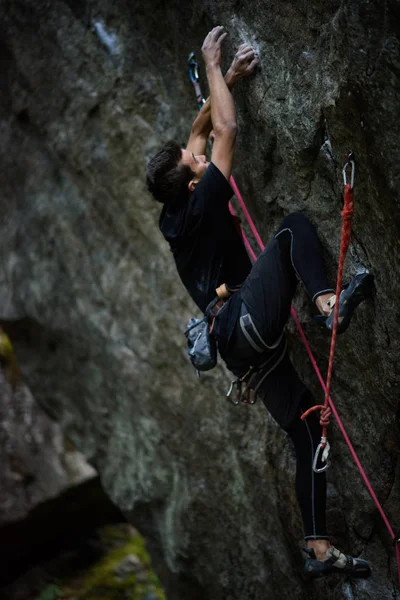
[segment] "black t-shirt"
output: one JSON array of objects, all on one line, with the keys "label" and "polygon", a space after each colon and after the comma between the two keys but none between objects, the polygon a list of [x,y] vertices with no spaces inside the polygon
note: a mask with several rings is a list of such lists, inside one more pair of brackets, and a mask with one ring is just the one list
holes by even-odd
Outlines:
[{"label": "black t-shirt", "polygon": [[[207,306],[216,295],[216,288],[224,283],[231,287],[239,286],[245,279],[251,270],[251,264],[237,227],[228,207],[229,201],[233,194],[231,186],[216,166],[211,162],[204,175],[189,199],[169,203],[164,205],[159,221],[160,229],[171,248],[180,278],[192,298],[203,313]],[[223,319],[227,327],[236,322],[240,308],[240,294],[234,294],[229,303]]]}]

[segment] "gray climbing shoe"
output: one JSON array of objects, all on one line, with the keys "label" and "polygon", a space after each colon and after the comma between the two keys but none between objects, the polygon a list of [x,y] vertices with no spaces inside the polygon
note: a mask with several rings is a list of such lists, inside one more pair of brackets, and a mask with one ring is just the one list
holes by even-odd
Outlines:
[{"label": "gray climbing shoe", "polygon": [[327,559],[324,561],[317,560],[313,548],[303,548],[308,557],[304,566],[304,572],[308,577],[317,578],[325,576],[334,573],[341,573],[352,577],[365,578],[371,574],[371,570],[367,561],[349,556],[341,552],[333,546],[330,546],[326,553]]},{"label": "gray climbing shoe", "polygon": [[[354,311],[360,303],[371,295],[373,288],[373,275],[367,271],[357,274],[350,283],[345,286],[340,295],[339,304],[339,315],[337,333],[340,334],[346,331],[350,323],[351,318]],[[334,313],[334,309],[329,316],[317,315],[313,317],[314,321],[330,330],[333,330]]]}]

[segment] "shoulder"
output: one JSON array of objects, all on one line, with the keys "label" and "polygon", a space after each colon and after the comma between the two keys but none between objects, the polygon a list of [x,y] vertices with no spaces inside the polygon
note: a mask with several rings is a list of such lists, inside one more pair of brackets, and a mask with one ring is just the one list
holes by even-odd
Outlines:
[{"label": "shoulder", "polygon": [[211,162],[208,167],[200,182],[199,182],[193,195],[196,198],[202,198],[206,201],[218,200],[220,203],[227,204],[233,195],[233,191],[229,183],[225,177],[215,164]]},{"label": "shoulder", "polygon": [[188,204],[187,201],[174,204],[172,203],[165,203],[159,217],[159,228],[167,241],[171,242],[182,236],[185,232],[186,215],[188,208]]}]

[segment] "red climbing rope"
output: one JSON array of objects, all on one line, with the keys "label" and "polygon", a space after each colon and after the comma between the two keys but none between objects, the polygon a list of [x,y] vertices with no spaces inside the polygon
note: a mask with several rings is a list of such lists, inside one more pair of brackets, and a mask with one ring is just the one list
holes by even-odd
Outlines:
[{"label": "red climbing rope", "polygon": [[[351,454],[358,468],[366,486],[379,512],[393,542],[394,543],[398,568],[398,580],[400,588],[400,534],[396,535],[387,517],[367,476],[359,458],[354,448],[332,400],[328,395],[326,386],[317,363],[296,312],[293,306],[291,308],[291,314],[312,364],[322,387],[328,397],[329,406],[335,417],[338,425],[349,448]],[[265,247],[253,221],[250,216],[242,196],[232,176],[230,181],[240,206],[246,216],[249,226],[262,251]],[[257,257],[248,240],[243,231],[242,236],[251,257],[255,262]],[[231,208],[232,215],[236,212]]]},{"label": "red climbing rope", "polygon": [[[372,487],[361,463],[329,394],[329,389],[326,385],[320,371],[296,312],[292,305],[291,314],[312,364],[325,394],[325,400],[321,419],[325,421],[328,414],[332,411],[366,486],[386,526],[395,547],[398,569],[398,579],[400,588],[400,532],[396,535]],[[253,235],[262,251],[265,247],[232,175],[230,181],[240,206],[247,220]],[[350,200],[352,210],[352,191],[354,183],[354,170],[353,168],[351,181],[348,185],[345,178],[344,205]],[[241,228],[241,236],[252,260],[256,261],[257,257],[244,231]],[[351,218],[344,207],[343,229],[349,227],[349,231],[345,235],[347,242],[346,252],[350,240],[351,224],[347,225]],[[189,55],[190,70],[196,67],[196,72],[191,74],[192,84],[196,78],[198,83],[197,65],[193,55]],[[195,86],[199,110],[203,103],[202,94],[199,101],[200,88]],[[339,299],[341,284],[338,277],[336,293],[336,298]],[[334,322],[334,329],[337,321],[336,311],[339,304],[338,300],[335,305]],[[236,217],[235,209],[229,204],[230,212]],[[349,157],[343,171],[344,179],[350,157]],[[330,385],[331,374],[328,369],[327,383]],[[331,355],[332,353],[332,341],[331,343]]]},{"label": "red climbing rope", "polygon": [[[342,285],[342,278],[345,260],[350,242],[352,225],[351,222],[354,210],[353,192],[355,168],[354,154],[350,153],[345,164],[343,169],[344,187],[344,206],[341,214],[342,218],[342,229],[339,261],[336,290],[336,302],[334,308],[334,319],[331,342],[327,378],[325,392],[324,405],[316,405],[306,411],[301,417],[303,421],[312,412],[316,410],[321,410],[320,421],[322,429],[321,441],[316,452],[313,467],[316,472],[324,471],[329,466],[327,461],[329,450],[329,444],[327,438],[327,428],[329,424],[332,411],[329,404],[330,391],[334,357],[336,343],[340,301],[339,302]],[[322,461],[327,463],[325,466],[319,469],[317,467],[318,457],[322,449]],[[346,169],[351,166],[351,182],[347,184],[346,175]]]}]

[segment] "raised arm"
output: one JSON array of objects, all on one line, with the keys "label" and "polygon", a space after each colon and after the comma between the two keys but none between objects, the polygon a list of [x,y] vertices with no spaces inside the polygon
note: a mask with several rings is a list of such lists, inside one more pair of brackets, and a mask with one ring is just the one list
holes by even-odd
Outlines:
[{"label": "raised arm", "polygon": [[[223,32],[223,27],[219,26],[213,29],[206,37],[203,43],[202,50],[204,60],[206,67],[208,81],[210,90],[211,112],[211,116],[214,135],[214,142],[212,154],[212,161],[228,180],[231,173],[236,137],[236,132],[237,126],[235,109],[232,95],[225,82],[220,69],[221,57],[221,45],[227,34]],[[251,49],[253,67],[257,64],[258,60],[254,55],[253,49]]]},{"label": "raised arm", "polygon": [[[200,155],[205,154],[208,137],[212,129],[211,110],[211,102],[209,97],[203,106],[193,124],[191,132],[186,148],[195,155]],[[254,53],[254,49],[248,44],[242,44],[238,49],[233,61],[224,78],[227,87],[231,91],[238,81],[254,72],[254,70],[258,63],[258,59]]]},{"label": "raised arm", "polygon": [[214,28],[206,37],[203,43],[202,51],[206,69],[210,92],[211,110],[211,116],[214,134],[214,141],[212,153],[212,160],[228,181],[231,173],[236,137],[237,124],[235,108],[233,98],[223,78],[220,66],[221,62],[221,45],[227,34],[223,32],[223,27],[219,26]]}]

